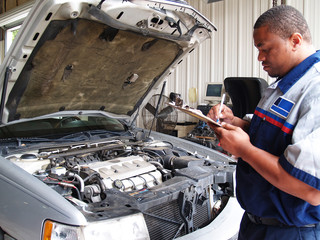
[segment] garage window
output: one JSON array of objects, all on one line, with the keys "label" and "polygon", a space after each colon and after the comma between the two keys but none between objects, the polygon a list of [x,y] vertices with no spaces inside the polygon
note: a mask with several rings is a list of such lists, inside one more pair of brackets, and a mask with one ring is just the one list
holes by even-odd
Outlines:
[{"label": "garage window", "polygon": [[3,37],[2,41],[0,41],[0,58],[0,64],[5,56],[3,55],[7,52],[11,45],[21,25],[31,9],[31,8],[35,1],[31,1],[27,3],[6,12],[2,14],[0,14],[0,27],[2,30],[4,34],[2,35]]},{"label": "garage window", "polygon": [[5,31],[5,54],[8,51],[19,30],[21,25],[18,25],[18,26],[10,28]]}]

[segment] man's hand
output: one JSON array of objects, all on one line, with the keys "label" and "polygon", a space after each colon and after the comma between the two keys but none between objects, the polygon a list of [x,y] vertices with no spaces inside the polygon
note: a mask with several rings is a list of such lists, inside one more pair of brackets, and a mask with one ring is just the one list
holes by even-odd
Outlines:
[{"label": "man's hand", "polygon": [[228,152],[237,157],[241,157],[251,144],[248,134],[245,132],[239,127],[234,126],[230,124],[222,123],[222,127],[213,126],[215,125],[209,123],[209,126],[214,129],[214,131],[216,135],[219,140],[220,144],[221,147]]},{"label": "man's hand", "polygon": [[215,121],[219,120],[220,124],[222,122],[230,123],[228,124],[233,124],[234,116],[232,110],[225,105],[222,105],[221,109],[221,113],[219,115],[220,104],[218,104],[212,107],[207,115],[209,117]]},{"label": "man's hand", "polygon": [[[241,128],[245,131],[247,131],[249,127],[250,123],[251,122],[242,119],[235,116],[234,115],[231,109],[225,105],[222,105],[221,111],[220,115],[219,112],[220,104],[218,104],[212,107],[207,115],[207,117],[209,117],[215,121],[217,121],[219,118],[219,123],[226,123],[231,124],[235,126],[237,126]],[[213,129],[212,125],[210,125]]]}]

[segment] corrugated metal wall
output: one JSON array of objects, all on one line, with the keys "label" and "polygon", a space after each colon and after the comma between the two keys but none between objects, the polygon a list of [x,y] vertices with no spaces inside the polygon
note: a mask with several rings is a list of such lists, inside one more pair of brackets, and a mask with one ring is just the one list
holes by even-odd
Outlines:
[{"label": "corrugated metal wall", "polygon": [[[261,13],[272,7],[274,1],[270,0],[224,0],[219,2],[207,4],[206,0],[187,0],[187,2],[198,10],[214,23],[219,30],[213,34],[213,38],[208,40],[188,56],[186,60],[181,63],[174,73],[167,79],[166,94],[168,96],[170,92],[176,92],[181,94],[184,100],[194,107],[204,102],[205,82],[221,82],[227,77],[233,76],[238,77],[260,77],[265,79],[270,83],[275,80],[268,77],[257,60],[257,50],[253,47],[252,31],[254,23]],[[313,42],[318,50],[320,47],[320,31],[319,27],[320,21],[320,0],[286,0],[285,3],[293,6],[300,10],[305,16],[309,24],[313,37]],[[179,111],[178,122],[193,121],[197,121],[193,118]],[[189,97],[189,92],[196,89],[198,94],[195,102],[190,102]],[[278,6],[282,2],[278,0]],[[138,125],[142,126],[140,120]]]}]

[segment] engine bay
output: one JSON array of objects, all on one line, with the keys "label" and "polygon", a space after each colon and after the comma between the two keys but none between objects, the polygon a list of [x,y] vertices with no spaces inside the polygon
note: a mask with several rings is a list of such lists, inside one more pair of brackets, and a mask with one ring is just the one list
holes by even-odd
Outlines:
[{"label": "engine bay", "polygon": [[[215,218],[222,209],[228,198],[234,195],[233,184],[234,165],[227,166],[217,163],[210,158],[191,153],[166,141],[144,140],[134,140],[128,136],[110,140],[79,143],[39,149],[21,153],[13,153],[6,158],[25,170],[53,189],[80,209],[86,216],[89,221],[94,221],[128,214],[138,211],[148,216],[159,218],[159,216],[154,215],[154,211],[173,201],[179,210],[179,219],[182,219],[187,233],[208,222]],[[198,206],[205,206],[206,218],[199,224],[194,223]],[[172,221],[168,218],[163,220]]]}]

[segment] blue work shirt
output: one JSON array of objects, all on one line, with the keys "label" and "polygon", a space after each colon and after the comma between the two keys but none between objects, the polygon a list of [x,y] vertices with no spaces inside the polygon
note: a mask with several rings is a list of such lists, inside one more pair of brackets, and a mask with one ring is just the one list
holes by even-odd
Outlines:
[{"label": "blue work shirt", "polygon": [[[279,157],[279,162],[284,169],[294,177],[319,190],[320,190],[320,52],[317,52],[310,56],[289,72],[286,76],[272,84],[266,89],[256,109],[250,125],[249,134],[251,143],[255,146]],[[248,164],[240,158],[237,165],[236,177],[237,197],[240,204],[246,211],[260,217],[265,217],[276,218],[284,224],[295,226],[301,226],[320,222],[320,206],[313,206],[301,199],[288,194],[280,190],[269,183]]]}]

